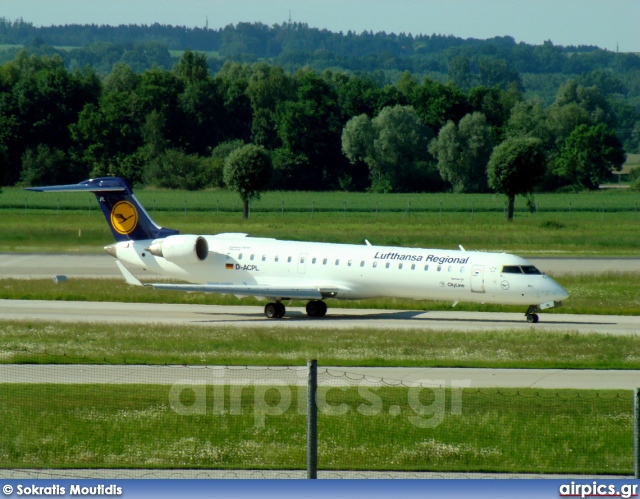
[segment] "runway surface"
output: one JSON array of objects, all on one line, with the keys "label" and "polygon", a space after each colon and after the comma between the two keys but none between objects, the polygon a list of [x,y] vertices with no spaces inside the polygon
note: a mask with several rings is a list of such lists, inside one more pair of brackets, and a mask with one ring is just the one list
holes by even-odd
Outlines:
[{"label": "runway surface", "polygon": [[[84,278],[123,278],[115,265],[115,258],[105,254],[23,254],[1,253],[0,258],[0,278],[51,278],[55,275],[65,275],[69,277]],[[640,258],[563,258],[531,257],[530,261],[544,272],[555,276],[570,273],[635,272],[640,273]],[[141,277],[155,275],[148,272],[132,268],[134,275]]]},{"label": "runway surface", "polygon": [[545,331],[588,333],[605,333],[615,335],[637,334],[640,330],[640,316],[630,316],[550,314],[541,313],[539,324],[527,324],[524,313],[503,313],[448,311],[413,311],[369,309],[350,309],[332,308],[340,302],[329,303],[329,310],[325,318],[309,318],[302,307],[289,307],[285,319],[266,319],[261,306],[238,306],[93,302],[77,302],[26,300],[0,300],[0,318],[7,320],[36,320],[80,323],[145,324],[179,325],[199,327],[261,327],[273,329],[290,327],[341,330],[357,328],[469,331],[501,330],[528,331],[532,330]]}]

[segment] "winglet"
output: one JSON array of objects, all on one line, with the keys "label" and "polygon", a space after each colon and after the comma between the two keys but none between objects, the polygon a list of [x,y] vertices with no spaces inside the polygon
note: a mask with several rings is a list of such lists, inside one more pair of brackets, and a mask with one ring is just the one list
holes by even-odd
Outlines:
[{"label": "winglet", "polygon": [[121,272],[125,280],[128,284],[138,286],[142,286],[142,283],[118,260],[116,260],[116,264]]}]

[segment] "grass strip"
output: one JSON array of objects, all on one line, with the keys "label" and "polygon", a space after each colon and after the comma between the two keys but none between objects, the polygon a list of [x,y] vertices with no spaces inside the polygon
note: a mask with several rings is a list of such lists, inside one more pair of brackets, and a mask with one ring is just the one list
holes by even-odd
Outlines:
[{"label": "grass strip", "polygon": [[[333,389],[326,393],[319,415],[319,469],[346,470],[370,470],[609,474],[631,474],[633,464],[632,396],[627,392],[465,390],[460,396],[459,410],[451,410],[452,391],[369,386],[365,399],[361,386],[342,390]],[[0,394],[0,417],[4,423],[0,438],[0,468],[303,469],[305,464],[305,416],[296,399],[305,397],[303,389],[287,385],[272,389],[250,386],[234,392],[227,386],[223,411],[213,411],[215,397],[219,396],[212,385],[206,388],[206,412],[189,416],[176,412],[169,385],[21,385],[3,384]],[[178,406],[187,406],[195,401],[195,391],[183,390]],[[285,393],[291,394],[291,404],[287,404]]]},{"label": "grass strip", "polygon": [[[229,232],[242,232],[257,236],[289,240],[363,244],[365,239],[376,245],[430,248],[457,249],[460,243],[468,250],[504,251],[521,255],[610,256],[638,256],[636,235],[640,224],[640,217],[633,210],[611,213],[586,212],[519,213],[512,223],[506,223],[502,212],[422,212],[418,213],[396,212],[379,213],[371,212],[325,212],[303,213],[253,212],[250,220],[242,221],[241,213],[192,212],[177,211],[150,213],[160,225],[177,229],[186,234],[211,234]],[[0,252],[101,252],[104,246],[114,241],[101,212],[96,207],[92,209],[63,211],[35,209],[0,209]]]},{"label": "grass strip", "polygon": [[527,368],[606,369],[640,369],[640,336],[521,331],[471,332],[359,329],[333,331],[327,330],[314,331],[304,328],[268,329],[261,327],[242,327],[190,328],[186,326],[79,324],[0,321],[0,363],[143,364],[246,365],[282,366],[287,365],[305,365],[308,358],[315,358],[323,365],[360,366]]},{"label": "grass strip", "polygon": [[[239,299],[234,296],[198,293],[187,293],[176,291],[160,291],[142,287],[129,286],[122,280],[77,279],[73,278],[63,283],[54,283],[52,279],[0,279],[0,299],[54,300],[73,301],[107,301],[157,303],[240,305],[249,305],[264,306],[264,303],[252,298]],[[544,313],[563,313],[605,315],[640,315],[640,280],[636,273],[617,273],[567,275],[558,276],[556,280],[567,290],[570,296],[560,309],[551,310]],[[351,301],[328,301],[329,307],[404,310],[452,310],[451,302],[421,301],[402,299],[372,299]],[[523,307],[466,303],[459,303],[454,310],[497,312],[524,312]],[[293,306],[304,306],[304,302],[294,302]]]}]

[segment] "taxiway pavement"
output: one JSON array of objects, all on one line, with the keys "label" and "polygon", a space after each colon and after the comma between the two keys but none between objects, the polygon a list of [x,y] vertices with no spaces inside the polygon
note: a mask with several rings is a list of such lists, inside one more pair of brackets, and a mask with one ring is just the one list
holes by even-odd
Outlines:
[{"label": "taxiway pavement", "polygon": [[633,316],[550,314],[540,313],[540,323],[528,324],[523,313],[503,313],[452,311],[420,311],[334,308],[330,305],[326,318],[309,318],[301,307],[289,307],[284,319],[265,319],[261,306],[239,306],[137,303],[52,301],[36,300],[0,300],[0,318],[7,320],[32,320],[80,323],[143,324],[180,325],[198,327],[223,326],[227,327],[304,328],[342,330],[357,328],[468,331],[480,331],[491,330],[576,332],[581,334],[602,333],[617,335],[634,335],[640,333],[640,316]]}]

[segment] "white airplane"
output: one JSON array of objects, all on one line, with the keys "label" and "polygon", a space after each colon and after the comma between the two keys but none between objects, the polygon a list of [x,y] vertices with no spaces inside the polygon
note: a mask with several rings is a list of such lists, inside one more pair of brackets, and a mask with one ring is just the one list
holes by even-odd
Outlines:
[{"label": "white airplane", "polygon": [[528,306],[525,315],[528,322],[535,323],[539,320],[537,312],[561,306],[568,294],[562,287],[523,258],[505,253],[478,252],[450,250],[373,246],[366,241],[366,245],[358,245],[287,241],[251,237],[243,233],[224,233],[213,235],[181,235],[178,231],[161,227],[156,224],[135,197],[129,184],[122,178],[107,177],[87,180],[78,184],[28,188],[34,191],[57,192],[91,192],[95,194],[117,242],[105,247],[105,251],[116,258],[116,263],[129,284],[142,285],[121,262],[170,278],[186,281],[190,284],[144,284],[157,289],[207,292],[260,297],[268,300],[263,310],[267,318],[283,318],[286,312],[284,302],[294,299],[307,300],[306,311],[310,317],[323,317],[327,311],[326,299],[361,299],[379,297],[390,297],[432,300],[502,304]]}]

